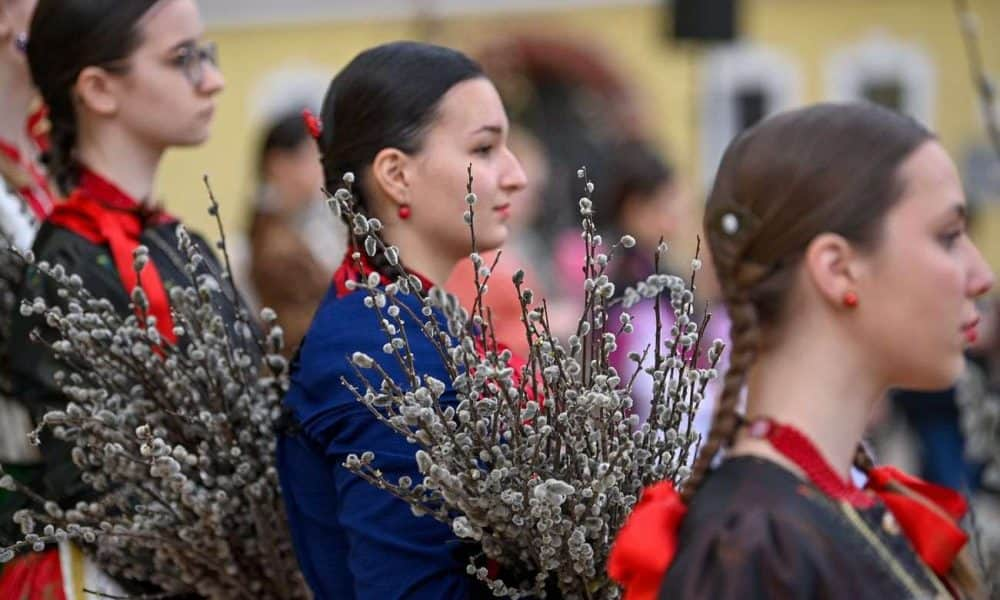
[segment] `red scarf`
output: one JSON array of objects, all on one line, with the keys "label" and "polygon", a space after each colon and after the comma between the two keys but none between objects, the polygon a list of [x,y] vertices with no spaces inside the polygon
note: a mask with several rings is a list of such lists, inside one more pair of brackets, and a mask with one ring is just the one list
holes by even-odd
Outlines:
[{"label": "red scarf", "polygon": [[[888,465],[870,470],[866,491],[856,488],[850,481],[837,475],[809,439],[795,428],[766,419],[757,419],[750,424],[750,435],[768,440],[775,449],[802,469],[812,483],[831,498],[848,503],[857,508],[870,508],[880,499],[891,512],[921,559],[940,577],[945,577],[968,538],[955,522],[966,512],[966,501],[955,492],[908,475]],[[608,575],[625,588],[624,600],[655,600],[658,596],[660,585],[676,553],[677,531],[688,509],[670,482],[661,482],[645,488],[638,503],[618,534],[608,562]],[[921,500],[895,490],[905,488],[919,495]]]},{"label": "red scarf", "polygon": [[[340,267],[334,272],[333,283],[337,291],[337,297],[341,298],[353,292],[347,286],[347,281],[361,282],[365,281],[370,273],[378,272],[380,279],[380,285],[384,286],[393,282],[386,274],[379,271],[371,264],[370,259],[365,252],[353,246],[349,246]],[[427,292],[434,284],[421,274],[411,271],[406,273],[416,276],[421,283],[423,291]],[[355,252],[361,256],[356,261],[354,256]]]},{"label": "red scarf", "polygon": [[[58,205],[48,220],[53,224],[69,230],[95,244],[108,246],[123,286],[128,294],[139,284],[139,276],[135,270],[133,253],[140,244],[140,237],[145,227],[177,222],[174,218],[158,209],[149,210],[106,179],[87,169],[83,169],[78,187],[65,203]],[[156,326],[164,340],[172,344],[176,343],[170,306],[164,285],[155,263],[149,261],[141,273],[142,285],[149,302],[149,314],[156,317]]]},{"label": "red scarf", "polygon": [[64,587],[64,577],[61,567],[59,549],[51,548],[39,553],[29,553],[18,557],[6,565],[0,576],[0,598],[24,600],[65,600]]},{"label": "red scarf", "polygon": [[[349,247],[341,264],[333,276],[333,284],[337,292],[337,297],[341,298],[353,292],[347,286],[347,281],[361,282],[365,280],[370,273],[377,272],[366,253],[353,247]],[[519,381],[522,368],[527,364],[523,357],[513,356],[507,365],[515,370],[515,380]],[[416,276],[422,284],[423,291],[427,292],[435,284],[419,273],[407,270],[407,273]],[[378,271],[380,279],[380,285],[384,286],[389,284],[393,281],[384,273]],[[510,348],[498,342],[495,349],[498,354]],[[476,342],[478,351],[485,355],[486,350],[477,337]],[[356,251],[361,257],[356,261],[353,256]]]},{"label": "red scarf", "polygon": [[18,149],[5,141],[0,140],[0,153],[7,157],[20,169],[24,171],[30,181],[15,190],[25,202],[32,212],[37,221],[41,222],[51,213],[55,206],[57,197],[52,190],[47,178],[34,161],[22,156]]}]

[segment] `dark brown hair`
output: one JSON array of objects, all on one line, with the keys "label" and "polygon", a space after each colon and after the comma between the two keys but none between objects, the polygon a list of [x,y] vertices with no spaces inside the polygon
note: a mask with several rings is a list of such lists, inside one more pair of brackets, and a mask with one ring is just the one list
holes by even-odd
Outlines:
[{"label": "dark brown hair", "polygon": [[692,498],[716,454],[732,441],[742,419],[736,409],[741,388],[762,341],[762,332],[780,323],[797,266],[810,242],[823,232],[837,233],[861,249],[873,249],[879,243],[886,215],[903,193],[898,171],[904,160],[934,135],[910,117],[870,104],[820,104],[776,115],[741,134],[726,150],[706,207],[705,230],[732,324],[730,362],[710,431],[684,487],[684,499]]},{"label": "dark brown hair", "polygon": [[324,101],[321,115],[323,130],[319,141],[326,187],[331,192],[342,186],[341,179],[346,172],[353,172],[357,178],[353,193],[368,211],[366,191],[361,183],[363,171],[371,165],[377,153],[386,148],[395,148],[410,154],[420,151],[425,131],[437,117],[437,110],[445,94],[458,83],[484,76],[478,64],[460,52],[449,48],[424,43],[401,41],[377,46],[360,53],[332,80]]},{"label": "dark brown hair", "polygon": [[[365,189],[363,174],[381,150],[393,147],[411,155],[421,150],[426,131],[436,120],[442,99],[451,88],[461,82],[486,76],[476,62],[454,49],[419,42],[397,41],[370,48],[357,55],[331,82],[324,100],[321,115],[323,127],[319,144],[326,188],[330,194],[343,186],[342,177],[349,171],[357,177],[352,190],[361,212],[371,215],[370,191]],[[389,267],[380,251],[372,259],[373,267],[383,272]]]},{"label": "dark brown hair", "polygon": [[630,140],[616,145],[611,150],[610,184],[602,197],[606,205],[602,215],[602,226],[609,230],[621,228],[626,207],[629,202],[649,203],[655,198],[654,193],[662,186],[672,183],[675,177],[673,168],[656,149],[646,142],[637,140]]}]

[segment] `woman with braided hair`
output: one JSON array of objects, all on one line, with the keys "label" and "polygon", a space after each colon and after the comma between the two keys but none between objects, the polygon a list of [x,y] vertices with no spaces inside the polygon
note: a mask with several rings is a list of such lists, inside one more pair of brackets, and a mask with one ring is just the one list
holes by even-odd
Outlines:
[{"label": "woman with braided hair", "polygon": [[[378,276],[384,286],[402,273],[382,251],[369,260],[362,239],[355,239],[315,315],[292,367],[292,386],[284,401],[294,424],[279,438],[278,461],[284,500],[300,565],[316,597],[352,600],[467,598],[485,590],[466,571],[466,548],[444,523],[414,516],[407,503],[353,475],[343,465],[348,455],[374,451],[375,466],[393,480],[405,476],[419,482],[420,476],[411,444],[381,424],[342,382],[342,378],[361,385],[346,358],[357,351],[378,357],[386,341],[375,313],[364,306],[369,293],[351,284]],[[421,281],[422,290],[444,284],[455,265],[472,251],[469,229],[463,218],[470,164],[477,201],[474,213],[477,248],[492,251],[505,241],[510,200],[525,185],[525,173],[507,146],[509,123],[497,91],[475,62],[453,49],[412,42],[394,42],[366,50],[353,59],[332,81],[323,105],[319,143],[327,190],[335,192],[349,182],[362,213],[380,220],[383,243],[398,248],[401,268]],[[407,335],[415,372],[451,382],[434,344],[418,330]],[[383,366],[395,382],[407,380],[399,363],[387,361]],[[419,315],[423,305],[418,297],[410,293],[397,299]],[[441,401],[457,397],[450,384]]]},{"label": "woman with braided hair", "polygon": [[[735,139],[726,151],[706,208],[706,231],[732,324],[730,365],[709,434],[679,495],[665,483],[648,488],[617,541],[609,571],[627,590],[626,598],[860,598],[981,597],[981,590],[962,553],[967,537],[956,523],[966,510],[964,500],[955,492],[917,480],[889,467],[874,468],[860,442],[872,409],[889,388],[938,389],[952,385],[964,367],[963,350],[976,336],[975,300],[992,286],[994,277],[965,232],[965,200],[956,168],[935,137],[916,121],[872,104],[826,104],[795,110],[767,119]],[[858,489],[851,480],[852,465],[868,473],[868,485]],[[745,388],[745,412],[738,409]]]},{"label": "woman with braided hair", "polygon": [[[162,339],[171,344],[177,340],[169,304],[169,289],[176,285],[192,285],[178,246],[177,221],[155,205],[152,198],[154,182],[162,156],[171,147],[201,145],[208,137],[217,95],[223,87],[223,77],[215,66],[214,48],[201,40],[205,30],[195,0],[38,0],[25,43],[31,76],[48,109],[51,127],[47,166],[61,193],[67,196],[44,221],[32,246],[36,259],[77,275],[93,297],[107,299],[123,315],[131,314],[130,295],[140,279]],[[45,413],[67,404],[54,375],[66,367],[46,344],[28,342],[36,333],[49,342],[52,332],[38,314],[16,314],[10,335],[19,345],[10,362],[14,398],[26,407],[37,425]],[[89,493],[70,457],[70,446],[46,435],[40,448],[41,460],[27,473],[25,483],[44,497],[69,506]],[[18,294],[22,302],[41,297],[51,306],[65,306],[55,283],[29,266]],[[0,539],[14,539],[12,513],[30,504],[24,496],[12,494],[0,501]],[[195,236],[205,258],[202,268],[222,276],[209,245]],[[141,244],[148,248],[148,265],[137,275],[132,254]],[[20,597],[0,583],[0,596]]]}]

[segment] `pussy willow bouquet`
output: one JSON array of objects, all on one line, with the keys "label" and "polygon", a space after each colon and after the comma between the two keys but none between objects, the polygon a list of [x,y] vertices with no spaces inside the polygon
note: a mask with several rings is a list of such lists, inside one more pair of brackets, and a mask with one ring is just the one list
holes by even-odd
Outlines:
[{"label": "pussy willow bouquet", "polygon": [[[138,313],[123,318],[108,300],[90,296],[79,278],[56,265],[39,262],[34,267],[58,284],[62,306],[52,306],[39,299],[21,305],[22,313],[41,315],[57,339],[36,336],[39,343],[47,343],[68,366],[58,381],[69,402],[64,410],[47,412],[40,427],[72,445],[72,459],[94,494],[69,509],[36,495],[0,471],[0,486],[30,496],[39,508],[15,514],[24,538],[0,551],[0,563],[24,551],[41,551],[50,543],[73,541],[111,575],[156,585],[166,597],[192,595],[216,599],[296,599],[309,597],[295,559],[283,511],[274,463],[275,427],[281,416],[280,402],[287,385],[286,362],[280,355],[282,334],[273,311],[265,309],[261,318],[270,330],[262,337],[250,327],[228,273],[208,268],[201,245],[182,229],[178,229],[179,247],[194,285],[169,290],[178,344],[163,341],[152,317],[145,314],[149,302],[142,287],[132,290],[131,300]],[[137,271],[149,261],[146,248],[139,246],[134,256]],[[238,316],[235,326],[227,327],[222,315],[225,304]],[[29,252],[21,258],[33,262]]]},{"label": "pussy willow bouquet", "polygon": [[[345,466],[368,482],[406,501],[416,515],[428,515],[449,525],[456,535],[482,548],[470,561],[468,572],[489,585],[495,595],[514,598],[530,595],[543,597],[557,589],[563,598],[618,598],[621,590],[604,575],[612,543],[644,486],[662,480],[683,481],[699,439],[692,421],[723,348],[721,340],[705,343],[701,336],[709,319],[695,320],[694,271],[701,265],[695,258],[690,284],[675,276],[656,274],[626,290],[619,300],[606,272],[618,248],[634,246],[636,240],[625,235],[606,252],[594,225],[593,185],[583,168],[578,173],[587,191],[578,203],[585,243],[583,309],[574,334],[562,341],[551,332],[546,301],[536,302],[532,290],[524,289],[522,271],[512,278],[520,298],[522,324],[531,351],[522,364],[494,339],[491,314],[483,299],[494,267],[472,252],[478,296],[470,313],[455,298],[437,287],[420,292],[419,282],[399,269],[399,278],[384,287],[377,273],[357,285],[369,294],[365,304],[375,313],[386,338],[383,357],[356,353],[350,358],[360,386],[343,381],[378,420],[412,443],[422,480],[389,480],[374,465],[374,453],[348,456]],[[382,224],[356,211],[348,178],[330,201],[335,212],[346,214],[359,249],[372,256],[382,252],[392,268],[400,265],[399,249],[385,246],[377,234]],[[623,374],[610,361],[619,336],[633,333],[629,310],[646,298],[658,317],[655,338],[643,353],[630,356],[636,367]],[[451,380],[446,382],[414,371],[409,341],[415,335],[426,335],[437,349]],[[633,411],[632,384],[640,377],[652,377],[654,393],[649,418],[643,423]],[[474,213],[476,206],[470,167],[466,218],[475,248]],[[422,311],[417,315],[399,300],[406,294],[422,294]],[[381,365],[401,361],[406,381],[394,381]],[[675,319],[669,327],[659,321],[661,304],[671,307]],[[441,402],[448,387],[457,393],[457,404]],[[500,564],[499,576],[492,576],[484,562]],[[656,255],[657,266],[666,247],[661,243]]]}]

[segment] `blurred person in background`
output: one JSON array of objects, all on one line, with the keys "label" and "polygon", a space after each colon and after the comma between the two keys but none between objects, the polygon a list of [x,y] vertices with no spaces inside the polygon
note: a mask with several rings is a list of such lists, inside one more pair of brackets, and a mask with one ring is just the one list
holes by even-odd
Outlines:
[{"label": "blurred person in background", "polygon": [[[597,215],[607,241],[613,242],[626,233],[636,238],[636,245],[631,248],[620,248],[609,268],[611,280],[619,292],[656,272],[653,256],[661,239],[670,244],[675,238],[683,225],[683,210],[686,199],[673,167],[647,142],[635,140],[621,143],[612,149],[607,181],[598,190],[600,203]],[[660,272],[666,272],[667,264],[660,264]],[[663,260],[669,260],[670,256],[666,255]]]},{"label": "blurred person in background", "polygon": [[[684,214],[688,203],[682,182],[674,169],[661,154],[646,141],[633,140],[620,143],[612,152],[607,185],[598,211],[606,243],[614,243],[623,235],[632,235],[637,242],[631,249],[620,246],[609,264],[609,275],[619,297],[628,288],[656,273],[655,254],[661,239],[669,245],[681,232],[686,223]],[[638,365],[628,357],[633,353],[640,355],[656,340],[657,318],[654,299],[646,299],[627,311],[632,315],[633,333],[618,336],[618,348],[611,356],[612,363],[623,377],[629,377]],[[632,386],[634,410],[643,421],[648,417],[654,391],[651,377],[641,373]],[[724,306],[715,303],[709,307],[711,318],[704,334],[706,341],[721,339],[728,344],[729,321]],[[702,434],[708,431],[719,385],[717,381],[711,381],[695,417],[694,430]],[[680,272],[680,266],[671,264],[673,256],[669,251],[662,255],[658,272],[690,277],[690,270]],[[667,336],[674,322],[673,311],[668,300],[661,302],[660,314],[662,333]],[[709,299],[699,297],[697,320],[701,319]],[[702,271],[695,278],[696,289],[712,274]],[[617,322],[622,309],[619,305],[612,309],[612,322]],[[650,351],[642,367],[651,367],[655,356]],[[723,352],[718,366],[725,369],[727,353]]]},{"label": "blurred person in background", "polygon": [[285,354],[290,357],[301,341],[346,249],[347,233],[344,224],[333,216],[322,191],[323,176],[319,153],[301,112],[295,111],[280,117],[266,126],[257,155],[257,188],[249,237],[251,279],[259,304],[275,310],[285,335]]},{"label": "blurred person in background", "polygon": [[[40,0],[32,16],[26,52],[32,77],[49,111],[51,145],[48,156],[49,173],[67,199],[58,204],[42,225],[33,244],[34,256],[81,278],[82,287],[95,297],[108,300],[122,316],[132,314],[131,293],[141,279],[158,332],[166,344],[178,342],[167,295],[172,287],[193,285],[193,277],[208,272],[222,282],[222,270],[209,244],[193,235],[204,259],[199,273],[189,274],[178,250],[178,221],[153,203],[153,184],[164,154],[169,148],[198,146],[208,139],[217,97],[225,83],[217,67],[214,45],[203,40],[204,27],[197,4],[191,0]],[[52,333],[40,315],[15,313],[10,338],[19,342],[18,352],[12,354],[13,397],[27,409],[36,424],[46,412],[66,406],[67,399],[55,377],[65,366],[47,343],[27,343],[34,331],[51,343]],[[70,446],[43,432],[40,460],[25,477],[25,483],[41,496],[65,506],[87,497],[88,490],[70,456]],[[59,550],[14,559],[0,578],[0,598],[36,598],[62,578]],[[66,308],[55,284],[34,267],[28,268],[17,296],[23,301],[43,298],[48,305]],[[0,538],[14,539],[12,514],[30,503],[22,494],[11,494],[0,503]],[[141,245],[148,248],[148,262],[140,274],[135,271],[134,252]],[[236,316],[224,308],[227,324],[235,323]]]}]

